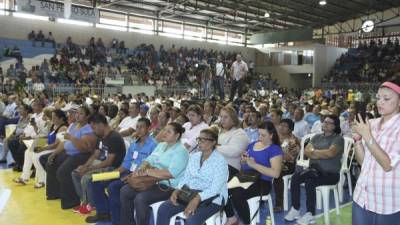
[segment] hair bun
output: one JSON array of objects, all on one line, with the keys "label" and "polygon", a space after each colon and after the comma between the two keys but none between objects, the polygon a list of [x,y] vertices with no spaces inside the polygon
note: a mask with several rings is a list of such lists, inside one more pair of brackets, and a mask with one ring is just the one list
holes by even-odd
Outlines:
[{"label": "hair bun", "polygon": [[186,129],[183,127],[182,126],[180,131],[182,132],[180,132],[181,134],[185,133]]}]

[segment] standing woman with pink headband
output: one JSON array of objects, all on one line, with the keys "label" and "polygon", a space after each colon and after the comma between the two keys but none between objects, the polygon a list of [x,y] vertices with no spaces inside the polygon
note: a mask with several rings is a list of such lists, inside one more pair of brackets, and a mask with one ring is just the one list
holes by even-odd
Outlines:
[{"label": "standing woman with pink headband", "polygon": [[360,115],[357,115],[358,121],[353,126],[355,145],[355,154],[357,162],[362,165],[360,175],[354,192],[352,216],[353,225],[388,225],[399,224],[400,218],[400,115],[399,111],[400,103],[400,83],[398,79],[395,81],[384,82],[380,87],[377,94],[377,103],[378,111],[381,117],[375,119],[363,121]]}]

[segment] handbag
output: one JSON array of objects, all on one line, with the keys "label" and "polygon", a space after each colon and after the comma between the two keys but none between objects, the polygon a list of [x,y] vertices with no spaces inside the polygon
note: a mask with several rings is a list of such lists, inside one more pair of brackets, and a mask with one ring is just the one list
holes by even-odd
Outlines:
[{"label": "handbag", "polygon": [[[186,206],[195,198],[197,194],[201,192],[200,190],[193,189],[189,188],[186,184],[182,186],[182,188],[178,191],[177,198],[177,202],[182,205]],[[204,200],[199,203],[198,207],[206,207],[210,205],[214,199],[215,199],[220,195],[218,194],[217,194],[214,196]]]},{"label": "handbag", "polygon": [[238,178],[239,182],[244,183],[251,182],[253,183],[257,181],[260,177],[260,173],[256,171],[251,170],[249,171],[245,171],[241,170],[236,176]]},{"label": "handbag", "polygon": [[198,193],[202,192],[201,191],[193,189],[190,189],[187,185],[183,185],[181,189],[178,192],[177,197],[177,201],[178,203],[186,206],[187,205],[191,202],[190,201],[194,199]]},{"label": "handbag", "polygon": [[131,175],[133,179],[128,179],[128,181],[129,185],[137,191],[141,192],[146,190],[150,188],[152,186],[156,184],[160,181],[160,179],[155,177],[149,176],[143,176],[133,175],[133,174]]}]

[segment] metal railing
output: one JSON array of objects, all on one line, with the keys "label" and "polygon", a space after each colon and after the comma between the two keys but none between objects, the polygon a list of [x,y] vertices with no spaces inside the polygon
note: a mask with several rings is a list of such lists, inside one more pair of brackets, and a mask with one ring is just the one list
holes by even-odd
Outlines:
[{"label": "metal railing", "polygon": [[325,89],[330,89],[334,88],[338,89],[342,89],[349,90],[347,89],[360,90],[376,90],[379,88],[380,84],[379,82],[368,82],[356,83],[348,82],[344,83],[343,82],[339,83],[323,83],[322,82],[321,87]]},{"label": "metal railing", "polygon": [[[118,86],[98,85],[83,85],[67,84],[63,83],[65,84],[50,85],[46,86],[46,90],[49,95],[52,96],[58,95],[62,93],[75,94],[85,94],[98,95],[98,96],[103,98],[113,94],[121,93],[122,91],[122,86]],[[25,87],[25,91],[32,94],[39,92],[39,91],[34,89],[33,85],[28,85]]]}]

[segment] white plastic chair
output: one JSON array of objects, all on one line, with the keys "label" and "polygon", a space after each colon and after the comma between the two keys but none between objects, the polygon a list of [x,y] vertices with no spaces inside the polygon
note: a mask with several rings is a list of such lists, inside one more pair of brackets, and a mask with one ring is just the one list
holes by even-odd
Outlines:
[{"label": "white plastic chair", "polygon": [[[247,200],[249,206],[250,212],[250,218],[254,218],[253,217],[255,218],[252,220],[250,225],[255,225],[260,222],[260,210],[256,210],[259,209],[261,203],[260,202],[260,198],[261,197],[257,196]],[[268,201],[268,206],[271,219],[272,225],[276,225],[275,224],[272,199],[270,194],[266,195],[263,195],[261,199],[263,201]],[[256,215],[256,211],[257,211],[257,213]]]},{"label": "white plastic chair", "polygon": [[166,201],[161,201],[159,202],[154,203],[151,205],[149,206],[151,207],[153,212],[154,224],[156,224],[157,220],[158,210],[161,205],[162,204]]},{"label": "white plastic chair", "polygon": [[[304,136],[301,140],[301,145],[300,143],[301,148],[298,156],[296,165],[301,166],[307,168],[309,165],[309,159],[305,160],[304,158],[305,142],[306,144],[307,140],[311,140],[312,137],[316,135],[314,132],[313,134],[309,134]],[[282,177],[284,183],[283,188],[284,189],[283,194],[283,205],[284,211],[287,211],[289,209],[288,202],[288,197],[290,186],[290,182],[292,175],[287,175]]]},{"label": "white plastic chair", "polygon": [[355,152],[353,148],[354,148],[354,141],[352,138],[348,137],[344,137],[344,149],[342,165],[340,173],[340,177],[338,186],[339,198],[340,202],[343,202],[343,197],[344,193],[343,189],[346,178],[347,177],[348,188],[349,190],[349,195],[352,196],[352,183],[351,179],[350,168],[352,164],[354,158],[354,154]]},{"label": "white plastic chair", "polygon": [[299,154],[299,156],[296,163],[299,166],[303,166],[301,167],[308,168],[309,166],[309,159],[304,159],[304,151],[306,146],[305,145],[305,144],[307,141],[312,139],[316,134],[314,133],[312,134],[308,134],[304,136],[301,140],[301,148]]},{"label": "white plastic chair", "polygon": [[289,207],[288,206],[289,202],[288,204],[289,192],[288,194],[290,187],[290,181],[293,175],[294,174],[289,174],[291,175],[286,175],[282,177],[283,181],[283,207],[284,211],[287,211]]},{"label": "white plastic chair", "polygon": [[[221,221],[221,215],[220,211],[219,211],[212,216],[206,220],[205,224],[208,225],[220,225],[224,224],[225,222],[223,221],[225,217],[225,215],[222,211],[223,217]],[[175,225],[177,219],[181,219],[180,220],[181,225],[184,225],[186,217],[183,212],[181,212],[175,215],[176,216],[171,217],[169,225]],[[220,222],[221,222],[223,223],[221,224]]]},{"label": "white plastic chair", "polygon": [[329,225],[330,224],[329,217],[329,199],[330,191],[332,190],[334,194],[335,206],[337,215],[340,215],[340,210],[338,189],[337,185],[325,185],[323,186],[319,186],[316,188],[317,202],[317,209],[321,209],[321,196],[322,194],[323,209],[324,217],[324,221],[325,225]]},{"label": "white plastic chair", "polygon": [[[339,181],[336,185],[328,185],[320,186],[316,188],[317,202],[317,209],[321,209],[321,199],[323,204],[324,217],[324,221],[325,225],[329,225],[330,221],[329,220],[329,209],[330,191],[333,191],[334,195],[335,206],[337,215],[340,215],[340,211],[339,196],[341,193],[343,196],[343,188],[344,178],[342,178],[342,182],[340,178]],[[354,151],[350,151],[354,145],[354,141],[348,137],[344,137],[344,150],[341,162],[341,167],[340,176],[342,177],[343,168],[347,168],[349,164],[348,162],[349,156],[352,161],[354,155]],[[350,180],[349,186],[352,184]],[[322,194],[322,199],[320,198]],[[350,186],[349,189],[350,191]]]}]

